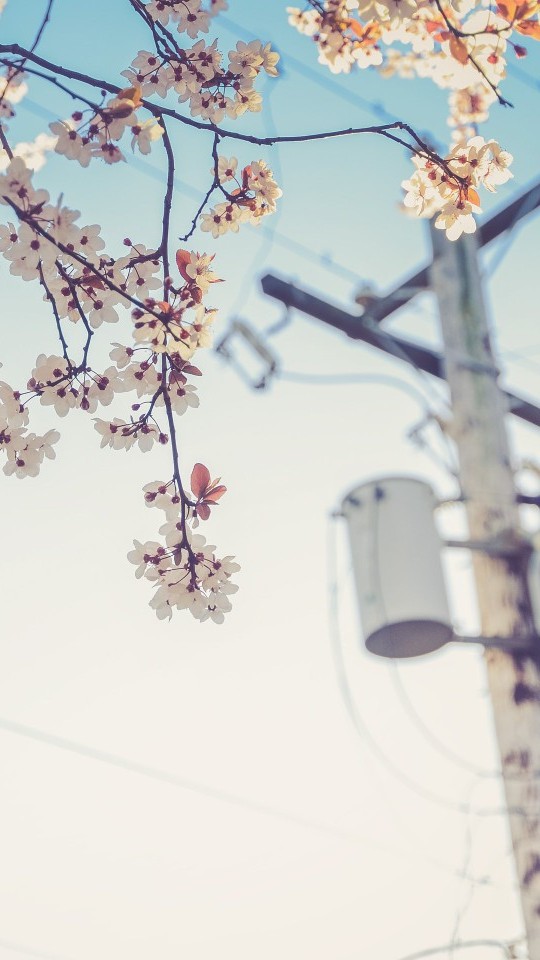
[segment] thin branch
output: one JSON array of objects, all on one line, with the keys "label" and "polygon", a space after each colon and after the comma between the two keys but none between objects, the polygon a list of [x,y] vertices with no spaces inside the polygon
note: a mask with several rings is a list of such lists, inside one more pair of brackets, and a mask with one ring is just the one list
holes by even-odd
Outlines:
[{"label": "thin branch", "polygon": [[[140,103],[156,118],[167,116],[188,126],[217,135],[222,139],[232,139],[262,146],[270,146],[281,143],[293,143],[310,142],[360,134],[376,134],[395,141],[413,153],[419,153],[410,143],[390,133],[393,130],[401,130],[407,133],[419,144],[426,155],[437,161],[441,159],[418,136],[410,125],[401,121],[385,124],[360,127],[349,127],[329,131],[298,135],[261,137],[223,128],[216,124],[206,123],[185,116],[170,108],[157,105],[143,98]],[[64,67],[39,57],[17,44],[0,44],[0,53],[24,57],[50,71],[117,96],[122,88],[116,85]],[[53,82],[55,78],[48,78]]]},{"label": "thin branch", "polygon": [[[33,54],[38,46],[46,27],[50,20],[52,8],[54,0],[48,0],[46,10],[36,35],[29,52]],[[10,86],[15,78],[23,72],[25,67],[25,61],[23,60],[13,74],[9,78],[0,96],[0,104],[3,101]]]},{"label": "thin branch", "polygon": [[7,139],[3,128],[0,123],[0,141],[4,150],[8,155],[9,159],[13,159],[14,154]]},{"label": "thin branch", "polygon": [[169,237],[170,219],[174,187],[175,171],[175,160],[174,153],[166,125],[162,117],[159,117],[164,131],[163,136],[163,141],[167,157],[167,182],[163,205],[163,216],[162,237],[160,247],[158,252],[161,256],[163,261],[164,281],[164,291],[166,303],[168,300],[168,287],[170,272],[169,249]]},{"label": "thin branch", "polygon": [[179,237],[180,242],[185,242],[192,236],[195,231],[199,217],[206,206],[213,192],[219,187],[218,164],[218,159],[217,150],[220,140],[219,136],[216,132],[212,150],[212,154],[214,165],[214,175],[213,180],[198,208],[192,220],[191,226],[188,232],[184,235]]},{"label": "thin branch", "polygon": [[187,61],[186,53],[181,48],[172,35],[159,21],[154,21],[151,16],[147,13],[145,7],[136,0],[127,0],[139,17],[144,21],[151,31],[156,49],[160,56],[169,56],[169,52],[165,49],[161,52],[160,47],[165,45],[163,38],[159,36],[159,30],[163,33],[180,61],[184,63]]},{"label": "thin branch", "polygon": [[44,31],[46,27],[50,20],[54,0],[48,0],[47,7],[42,21],[30,50],[33,54],[36,49],[42,37]]},{"label": "thin branch", "polygon": [[[67,94],[73,100],[81,101],[94,110],[97,114],[101,114],[101,107],[93,101],[88,99],[83,95],[78,92],[71,89],[59,81],[57,77],[54,77],[34,68],[30,68],[26,66],[24,71],[28,74],[45,80],[50,83],[56,88]],[[8,67],[12,66],[12,62],[0,57],[0,64]]]},{"label": "thin branch", "polygon": [[38,267],[41,284],[46,292],[48,301],[50,302],[55,320],[58,334],[62,348],[63,357],[66,362],[69,376],[73,374],[73,367],[68,352],[68,346],[63,331],[60,317],[55,298],[52,294],[45,280],[41,261]]},{"label": "thin branch", "polygon": [[58,259],[55,263],[60,274],[69,287],[71,295],[75,303],[76,308],[87,334],[86,342],[83,348],[83,356],[82,361],[78,369],[86,369],[91,341],[94,333],[82,308],[75,283],[66,271]]}]

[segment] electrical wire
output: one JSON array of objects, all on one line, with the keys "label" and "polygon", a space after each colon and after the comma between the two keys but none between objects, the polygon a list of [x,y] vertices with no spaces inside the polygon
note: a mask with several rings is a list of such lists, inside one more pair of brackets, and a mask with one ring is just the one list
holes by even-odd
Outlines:
[{"label": "electrical wire", "polygon": [[21,955],[37,958],[37,960],[69,960],[65,956],[61,956],[28,947],[13,941],[0,938],[0,947]]},{"label": "electrical wire", "polygon": [[381,384],[401,390],[417,401],[425,413],[429,413],[429,408],[426,399],[420,391],[403,379],[391,375],[362,373],[339,373],[333,374],[315,373],[287,370],[279,370],[275,373],[277,378],[288,382],[318,385],[376,384]]},{"label": "electrical wire", "polygon": [[[448,399],[440,394],[435,388],[431,378],[428,373],[420,368],[414,361],[406,350],[379,324],[375,322],[365,323],[366,328],[374,335],[385,345],[386,352],[405,362],[414,369],[418,377],[425,385],[427,391],[436,403],[443,403],[451,412],[451,405]],[[362,322],[361,316],[358,322]]]},{"label": "electrical wire", "polygon": [[507,66],[508,72],[514,76],[524,84],[540,93],[540,80],[537,79],[529,74],[520,67],[513,63],[509,63]]},{"label": "electrical wire", "polygon": [[482,273],[484,277],[491,277],[499,267],[503,260],[510,250],[520,230],[524,224],[527,214],[536,208],[538,197],[538,191],[533,189],[527,193],[518,207],[511,222],[505,231],[503,242],[499,244],[494,256],[490,262],[487,270]]},{"label": "electrical wire", "polygon": [[397,695],[408,717],[420,732],[424,738],[439,754],[452,762],[456,765],[480,778],[499,779],[501,775],[500,771],[495,771],[482,768],[467,760],[455,752],[436,736],[422,718],[415,708],[406,690],[396,661],[392,661],[389,665],[392,679]]},{"label": "electrical wire", "polygon": [[[4,718],[0,718],[0,730],[105,764],[109,766],[212,799],[260,815],[301,827],[323,835],[363,845],[367,842],[389,855],[408,860],[412,857],[418,858],[417,852],[402,850],[375,838],[370,834],[362,834],[298,815],[274,806],[244,797],[238,794],[171,773],[104,751]],[[423,855],[422,859],[438,869],[462,879],[462,872],[444,862],[430,856]],[[488,878],[476,882],[495,886]],[[62,960],[62,958],[51,958],[51,960]]]},{"label": "electrical wire", "polygon": [[486,947],[491,947],[498,948],[503,951],[505,957],[509,960],[512,957],[511,948],[515,943],[520,942],[523,938],[518,938],[514,940],[505,941],[492,939],[483,939],[466,941],[425,949],[399,958],[399,960],[421,960],[439,954],[448,952],[451,948],[455,951],[459,950],[476,949]]},{"label": "electrical wire", "polygon": [[[294,71],[302,74],[316,84],[330,91],[333,95],[354,106],[359,108],[385,122],[395,123],[401,119],[387,110],[382,103],[365,98],[341,86],[330,78],[323,72],[310,67],[292,55],[288,53],[283,57],[282,65],[285,73],[289,67]],[[259,39],[256,35],[227,16],[220,15],[220,23],[227,27],[232,32],[249,40]]]}]

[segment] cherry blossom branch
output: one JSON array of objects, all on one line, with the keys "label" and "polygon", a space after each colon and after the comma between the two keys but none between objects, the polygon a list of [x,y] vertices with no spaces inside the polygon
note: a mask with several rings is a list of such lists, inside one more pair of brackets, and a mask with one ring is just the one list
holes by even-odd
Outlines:
[{"label": "cherry blossom branch", "polygon": [[[145,108],[164,125],[164,115],[192,127],[213,133],[214,139],[213,157],[215,161],[216,137],[218,141],[227,138],[262,146],[270,146],[283,143],[303,143],[343,137],[349,135],[372,134],[381,136],[403,147],[412,154],[428,158],[454,180],[460,183],[460,177],[451,171],[443,158],[426,143],[409,124],[403,121],[396,121],[386,124],[344,128],[336,130],[309,134],[260,137],[223,128],[218,125],[205,123],[184,116],[170,108],[158,106],[141,97],[141,105]],[[37,58],[49,69],[99,88],[117,94],[121,93],[122,88],[59,66]],[[56,77],[38,73],[41,78],[64,90],[73,99],[80,99],[99,113],[102,109],[96,104],[59,83]],[[187,240],[195,232],[197,219],[213,191],[219,185],[219,181],[212,184],[192,223],[191,229],[180,239]],[[405,131],[417,146],[391,132],[395,130]],[[7,45],[0,45],[0,53]]]},{"label": "cherry blossom branch", "polygon": [[[181,528],[182,536],[181,547],[186,547],[192,578],[195,574],[195,558],[187,534],[187,508],[189,504],[184,490],[180,471],[179,454],[175,422],[169,392],[167,380],[167,354],[162,355],[161,372],[162,380],[160,390],[162,394],[168,422],[173,468],[173,477],[181,502]],[[169,242],[170,219],[174,187],[175,169],[175,158],[166,124],[161,116],[160,120],[164,128],[163,140],[167,158],[167,181],[163,204],[162,229],[162,236],[159,252],[163,262],[163,282],[165,303],[169,302],[170,275]],[[157,398],[156,394],[147,415],[147,420]]]},{"label": "cherry blossom branch", "polygon": [[[447,15],[442,5],[441,0],[434,0],[436,7],[443,18],[447,28],[453,36],[459,39],[476,36],[486,33],[501,32],[496,30],[466,33],[456,28]],[[500,105],[504,106],[513,107],[512,103],[504,98],[497,87],[487,76],[485,72],[475,59],[471,53],[467,50],[467,57],[469,61],[479,73],[495,95]]]},{"label": "cherry blossom branch", "polygon": [[[402,120],[386,124],[343,128],[335,130],[305,134],[260,137],[224,128],[217,124],[207,123],[183,115],[171,108],[159,106],[142,97],[141,104],[156,118],[167,116],[186,125],[218,135],[222,139],[232,139],[261,146],[289,143],[303,143],[338,138],[351,135],[370,134],[380,135],[397,143],[414,153],[418,152],[410,143],[392,134],[391,130],[402,130],[411,136],[434,161],[441,159],[418,136],[410,125]],[[116,85],[64,67],[39,57],[17,44],[0,44],[0,53],[26,57],[49,71],[117,95],[121,92],[122,88]],[[42,77],[54,83],[54,78]]]},{"label": "cherry blossom branch", "polygon": [[14,210],[20,220],[28,224],[36,232],[68,257],[75,260],[97,277],[112,290],[140,310],[153,316],[160,320],[160,314],[153,310],[151,306],[132,296],[112,281],[103,270],[96,267],[88,260],[75,251],[70,249],[53,237],[37,223],[33,217],[16,205],[10,197],[4,195],[2,199]]}]

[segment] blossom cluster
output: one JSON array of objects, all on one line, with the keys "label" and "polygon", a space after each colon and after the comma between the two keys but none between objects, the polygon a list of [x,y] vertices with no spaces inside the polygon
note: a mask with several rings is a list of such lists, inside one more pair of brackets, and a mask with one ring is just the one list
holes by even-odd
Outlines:
[{"label": "blossom cluster", "polygon": [[[0,75],[0,121],[12,118],[15,115],[14,104],[18,103],[26,95],[28,88],[25,79],[24,72],[20,69],[10,67],[5,70],[4,75]],[[0,5],[0,13],[2,8]]]},{"label": "blossom cluster", "polygon": [[[262,110],[262,97],[256,86],[262,76],[276,77],[279,55],[261,40],[240,41],[225,55],[208,35],[214,15],[227,8],[227,0],[130,0],[131,9],[149,30],[151,49],[140,49],[122,73],[122,87],[46,62],[34,52],[49,19],[47,10],[33,47],[21,57],[5,58],[0,80],[0,210],[7,214],[0,226],[0,252],[13,276],[40,285],[60,346],[37,356],[23,392],[0,382],[0,447],[5,455],[4,473],[35,477],[45,459],[53,459],[59,435],[53,428],[41,436],[29,431],[29,402],[41,405],[62,418],[76,410],[92,416],[101,447],[116,451],[166,449],[171,461],[169,479],[144,486],[144,503],[164,513],[158,540],[135,544],[128,558],[155,589],[151,603],[159,619],[170,618],[174,609],[188,609],[198,620],[222,621],[236,587],[230,579],[239,569],[231,556],[220,558],[196,528],[207,520],[227,489],[199,462],[193,468],[189,487],[182,481],[176,419],[200,404],[195,381],[202,375],[194,360],[197,350],[210,346],[217,311],[205,299],[220,279],[214,271],[213,256],[183,246],[197,228],[215,238],[274,213],[281,191],[268,164],[261,158],[250,163],[217,153],[220,142],[232,133],[215,125]],[[510,177],[511,155],[477,135],[476,125],[484,121],[504,79],[507,48],[522,56],[524,50],[511,39],[513,31],[540,40],[539,0],[500,0],[493,10],[482,0],[434,0],[307,0],[307,9],[288,8],[291,23],[317,43],[320,61],[335,72],[372,66],[384,75],[425,76],[449,91],[453,146],[443,158],[412,134],[415,171],[406,183],[405,207],[422,216],[436,216],[436,224],[452,239],[473,229],[480,187],[492,191]],[[125,238],[120,256],[108,253],[100,224],[81,221],[81,214],[34,185],[33,178],[51,151],[85,168],[99,158],[109,165],[127,161],[130,149],[148,156],[154,146],[162,148],[167,160],[160,241],[154,245]],[[213,142],[210,186],[179,249],[171,248],[174,211],[174,150],[168,127],[170,119],[209,132]],[[29,142],[9,144],[7,132],[33,73],[76,100],[78,108]],[[102,325],[122,322],[129,334],[113,344],[109,362],[95,368],[91,357],[95,333]],[[83,85],[85,95],[68,86],[73,81]],[[255,137],[236,134],[237,138],[265,143]],[[117,409],[123,394],[128,408]],[[206,208],[215,193],[220,201]],[[178,110],[185,103],[191,117]]]},{"label": "blossom cluster", "polygon": [[122,89],[99,108],[74,112],[70,119],[55,121],[49,125],[52,132],[57,138],[55,148],[56,152],[76,161],[83,167],[87,167],[93,158],[100,158],[110,165],[125,160],[125,156],[117,144],[128,130],[131,135],[131,146],[133,150],[137,147],[141,153],[146,155],[150,153],[152,143],[163,137],[164,130],[156,119],[151,116],[145,120],[140,120],[137,112],[141,106],[141,89],[137,86]]},{"label": "blossom cluster", "polygon": [[[0,383],[0,446],[7,457],[3,472],[21,477],[37,475],[44,458],[52,459],[59,434],[54,429],[41,436],[27,432],[29,402],[34,399],[63,418],[75,409],[93,415],[122,394],[132,394],[129,416],[93,419],[103,447],[128,450],[135,446],[145,453],[156,444],[169,446],[175,418],[200,403],[192,380],[202,373],[190,360],[197,349],[211,345],[215,311],[202,303],[213,284],[221,282],[212,269],[213,256],[180,248],[175,256],[178,278],[156,276],[163,267],[162,253],[124,239],[127,254],[116,259],[106,254],[98,225],[78,225],[79,213],[61,203],[52,204],[47,190],[34,188],[31,170],[18,155],[0,176],[0,202],[18,222],[0,225],[0,252],[9,263],[12,275],[40,283],[56,321],[63,353],[38,356],[23,393]],[[195,617],[221,622],[235,588],[229,578],[238,568],[230,556],[218,561],[214,547],[204,546],[204,539],[192,529],[207,517],[226,489],[217,482],[211,483],[205,467],[198,464],[192,476],[192,497],[184,493],[176,454],[171,481],[157,487],[177,491],[168,500],[166,516],[171,529],[160,528],[165,542],[149,563],[146,576],[156,589],[151,604],[161,620],[174,609],[188,608]],[[118,322],[121,309],[131,307],[131,345],[115,343],[110,354],[111,364],[99,373],[88,363],[92,334],[103,322]],[[78,362],[69,353],[63,325],[65,321],[84,326],[86,341]],[[151,484],[145,490],[145,502],[152,504]],[[163,301],[152,295],[159,287]],[[155,503],[162,506],[166,498],[159,496]]]},{"label": "blossom cluster", "polygon": [[[180,48],[171,42],[163,44],[162,52],[140,50],[128,69],[122,74],[133,88],[140,89],[143,97],[157,96],[164,99],[171,92],[175,93],[180,103],[188,102],[191,115],[218,124],[225,116],[234,119],[248,112],[261,112],[263,99],[254,84],[261,71],[270,76],[277,76],[278,54],[258,40],[248,42],[238,41],[235,48],[228,53],[228,61],[226,65],[215,41],[207,45],[201,38],[190,48]],[[161,23],[173,18],[178,30],[184,30],[193,38],[200,32],[208,30],[208,12],[203,11],[198,0],[183,0],[177,3],[152,3],[145,6],[146,11]]]},{"label": "blossom cluster", "polygon": [[[199,399],[194,381],[202,372],[192,361],[196,351],[211,344],[216,311],[202,302],[214,284],[221,282],[212,269],[213,256],[182,248],[175,251],[176,276],[170,276],[168,230],[172,193],[168,185],[164,202],[163,237],[157,249],[125,239],[123,256],[108,255],[99,223],[82,224],[79,213],[32,184],[32,172],[41,168],[50,149],[85,168],[97,158],[110,165],[127,159],[124,142],[145,155],[165,137],[168,158],[171,150],[161,109],[153,103],[155,96],[188,104],[192,116],[210,124],[261,110],[262,100],[254,85],[261,74],[276,77],[278,54],[261,41],[239,42],[224,58],[215,41],[206,43],[199,35],[208,33],[211,19],[227,6],[226,0],[211,0],[206,6],[199,0],[134,0],[133,7],[150,27],[156,50],[140,50],[122,75],[127,85],[118,88],[106,83],[98,103],[81,96],[81,106],[66,119],[58,119],[32,142],[8,145],[5,122],[15,116],[13,107],[27,91],[26,76],[20,64],[9,65],[0,79],[0,121],[3,127],[0,154],[0,205],[8,214],[0,228],[0,250],[13,276],[39,283],[54,319],[61,349],[51,355],[39,353],[23,393],[0,385],[0,445],[8,457],[4,472],[35,476],[44,458],[52,458],[59,434],[53,429],[42,437],[27,432],[29,401],[36,401],[62,418],[76,410],[91,414],[102,447],[127,451],[136,446],[144,453],[157,444],[170,448],[172,463],[172,479],[145,487],[145,503],[166,508],[166,524],[160,528],[163,544],[145,544],[137,572],[155,585],[153,605],[160,620],[176,609],[188,608],[196,618],[221,622],[236,588],[229,578],[239,567],[230,556],[221,560],[195,529],[226,491],[200,463],[193,469],[190,494],[181,480],[175,418],[198,406]],[[262,159],[244,167],[236,178],[237,158],[225,162],[215,153],[211,190],[220,190],[225,202],[196,218],[202,230],[218,234],[273,212],[281,192]],[[130,310],[131,343],[113,343],[109,365],[98,371],[90,363],[92,337],[101,324],[116,323]],[[75,351],[69,343],[70,324],[83,327],[83,344]],[[115,402],[122,393],[130,396],[129,412],[122,418]],[[179,44],[173,34],[184,33],[194,42]],[[101,409],[114,406],[113,415],[105,419]]]},{"label": "blossom cluster", "polygon": [[[237,176],[238,158],[219,157],[216,179],[226,199],[201,215],[201,230],[210,232],[214,238],[230,231],[237,232],[241,224],[248,223],[257,226],[265,215],[274,213],[276,209],[276,202],[283,193],[275,181],[270,167],[263,161],[253,162],[247,166]],[[222,185],[226,183],[234,185],[226,189]]]},{"label": "blossom cluster", "polygon": [[211,481],[207,467],[196,463],[191,476],[192,498],[187,506],[174,479],[168,482],[157,481],[146,485],[143,492],[146,505],[163,511],[165,521],[159,528],[162,541],[134,542],[134,548],[127,557],[137,567],[135,576],[147,578],[156,588],[151,604],[159,619],[171,618],[173,609],[188,609],[195,618],[202,621],[208,618],[220,624],[231,607],[229,597],[239,589],[230,579],[240,568],[231,556],[217,559],[214,546],[207,544],[203,535],[193,532],[186,523],[186,511],[193,527],[197,524],[198,518],[205,519],[227,489],[217,480]]},{"label": "blossom cluster", "polygon": [[[336,73],[349,71],[354,67],[378,66],[385,74],[398,73],[403,76],[416,75],[429,78],[443,88],[462,90],[478,84],[492,92],[506,75],[506,52],[513,30],[540,40],[539,4],[534,0],[519,3],[514,0],[501,0],[493,8],[480,0],[456,0],[451,4],[418,0],[325,0],[321,3],[308,1],[310,8],[304,10],[294,7],[288,7],[289,22],[302,33],[314,39],[319,50],[319,61]],[[522,47],[518,45],[517,56],[524,55]]]},{"label": "blossom cluster", "polygon": [[8,475],[14,475],[20,479],[37,476],[44,458],[55,459],[54,444],[59,440],[59,433],[53,429],[42,435],[28,432],[29,416],[20,394],[5,382],[0,381],[0,452],[6,455],[6,461],[3,467],[3,472]]},{"label": "blossom cluster", "polygon": [[436,228],[445,230],[449,240],[455,240],[463,233],[473,233],[476,227],[474,215],[481,208],[477,188],[482,186],[492,192],[512,177],[509,167],[513,158],[508,152],[502,150],[494,140],[486,141],[479,135],[465,142],[456,144],[442,166],[427,157],[418,156],[414,158],[416,170],[412,177],[401,184],[406,191],[404,206],[423,217],[437,216],[435,223]]},{"label": "blossom cluster", "polygon": [[[518,57],[526,56],[527,49],[512,39],[514,32],[533,39],[540,39],[540,3],[536,0],[501,0],[492,4],[481,0],[453,0],[452,4],[436,0],[307,0],[308,8],[288,7],[289,23],[316,43],[319,61],[335,73],[348,72],[355,66],[361,68],[374,67],[384,76],[417,77],[430,79],[438,86],[449,91],[449,118],[454,146],[450,157],[435,170],[433,160],[420,154],[413,160],[418,170],[407,183],[413,184],[405,200],[405,205],[424,217],[440,211],[436,226],[445,228],[450,239],[475,229],[472,213],[480,210],[475,187],[481,185],[491,189],[508,178],[506,153],[494,141],[490,142],[492,161],[488,175],[478,174],[467,183],[452,183],[448,173],[457,167],[456,158],[478,134],[477,125],[487,120],[491,105],[498,100],[505,103],[499,88],[506,76],[508,48]],[[501,155],[504,159],[504,178],[497,169]]]}]

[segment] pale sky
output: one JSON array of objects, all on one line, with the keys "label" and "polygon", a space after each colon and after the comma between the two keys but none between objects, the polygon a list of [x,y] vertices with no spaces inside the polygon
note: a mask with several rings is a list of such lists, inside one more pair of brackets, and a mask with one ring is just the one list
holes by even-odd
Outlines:
[{"label": "pale sky", "polygon": [[[186,614],[160,624],[147,604],[150,593],[125,559],[132,541],[154,537],[157,520],[141,501],[141,486],[166,471],[166,455],[102,451],[90,420],[81,413],[63,421],[57,459],[34,480],[17,481],[0,473],[3,513],[1,558],[3,631],[0,679],[0,960],[44,955],[59,960],[276,960],[397,960],[414,951],[462,939],[512,940],[522,933],[501,793],[481,649],[453,646],[417,662],[391,665],[364,652],[355,604],[345,530],[328,517],[351,487],[371,477],[406,473],[429,481],[441,498],[455,493],[455,481],[438,459],[449,454],[434,430],[429,433],[430,449],[419,450],[406,436],[424,415],[422,402],[390,384],[311,385],[275,380],[266,392],[253,392],[223,360],[210,352],[202,357],[201,407],[181,419],[180,434],[185,465],[200,459],[230,490],[204,532],[222,553],[235,553],[243,567],[233,611],[225,625],[199,624]],[[353,310],[354,274],[383,290],[424,262],[428,252],[425,228],[398,213],[399,181],[410,173],[400,149],[371,138],[284,148],[269,157],[285,189],[280,214],[260,238],[254,230],[214,241],[198,235],[193,245],[216,253],[216,268],[227,281],[216,294],[222,333],[237,314],[261,332],[282,317],[278,305],[260,295],[257,277],[271,270]],[[244,120],[242,129],[300,132],[374,119],[350,99],[352,92],[444,135],[444,97],[418,84],[387,83],[364,73],[337,79],[322,71],[309,44],[287,27],[283,3],[231,0],[222,43],[231,41],[231,21],[278,44],[286,70],[270,96],[271,116]],[[495,265],[506,241],[493,245],[483,260],[506,383],[538,401],[539,345],[536,272],[540,217],[513,231],[505,257]],[[89,222],[100,221],[112,251],[127,233],[150,244],[159,227],[160,182],[136,166],[91,173],[54,157],[41,177]],[[91,6],[59,0],[41,54],[91,69],[114,81],[143,41],[124,1],[96,0]],[[283,331],[269,340],[285,371],[398,376],[417,389],[429,407],[444,411],[444,387],[296,313]],[[3,261],[0,265],[4,326],[1,374],[12,383],[24,382],[37,353],[55,351],[55,333],[35,286],[12,279]],[[501,206],[538,175],[538,135],[530,120],[538,110],[539,94],[513,76],[507,86],[515,111],[495,111],[489,128],[516,154],[515,178],[495,199]],[[191,220],[208,165],[208,144],[190,134],[179,140],[179,177],[196,191],[176,194],[172,227],[181,235]],[[445,560],[457,629],[476,629],[468,554],[460,551]],[[402,334],[438,344],[436,304],[428,293],[388,324]],[[331,655],[336,622],[329,614],[329,589],[336,578],[341,641],[360,726],[353,727],[342,700]],[[20,117],[21,140],[44,129],[49,112],[63,117],[71,107],[37,83]],[[10,0],[0,23],[1,38],[23,39],[44,6],[36,0]],[[538,431],[510,423],[517,458],[540,458]],[[449,508],[440,518],[442,533],[464,534],[459,508]],[[128,322],[102,330],[102,358],[128,328]],[[466,953],[473,960],[496,960],[503,952],[486,946]],[[58,426],[46,409],[35,409],[36,428]],[[324,256],[347,268],[350,278],[329,268]],[[337,578],[328,549],[334,527]],[[385,765],[380,752],[402,771],[398,780]],[[540,524],[531,510],[524,519],[531,528]],[[162,170],[158,151],[148,162]]]}]

